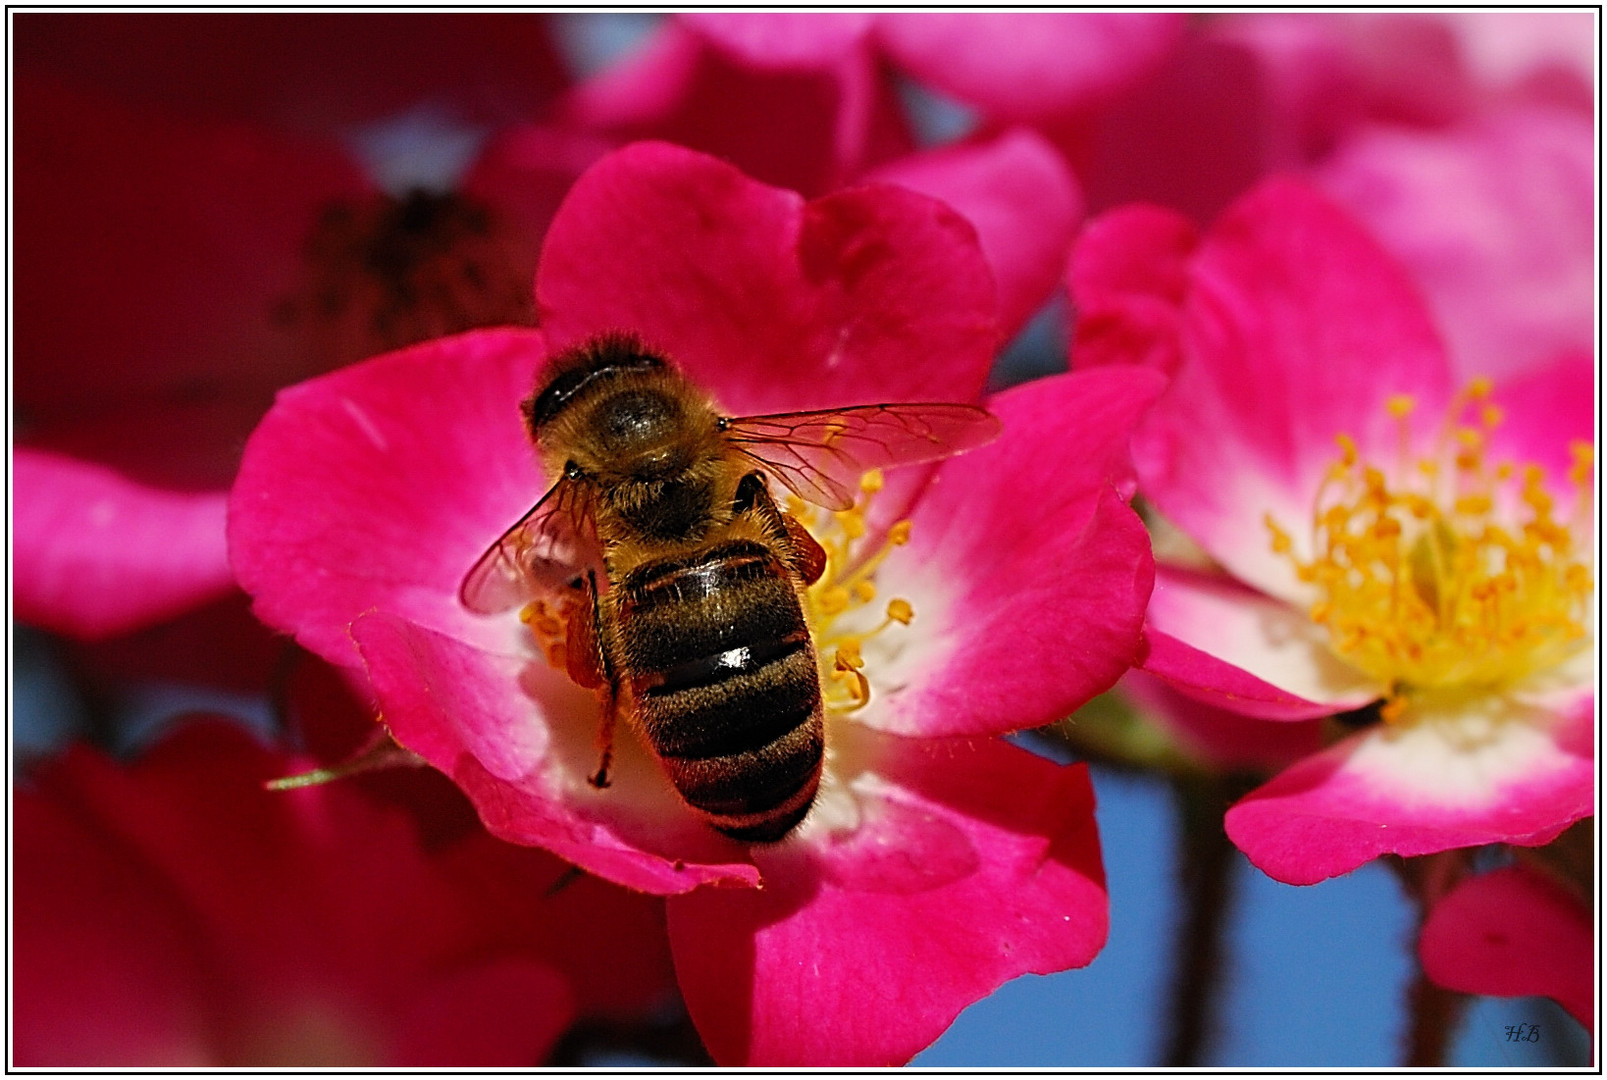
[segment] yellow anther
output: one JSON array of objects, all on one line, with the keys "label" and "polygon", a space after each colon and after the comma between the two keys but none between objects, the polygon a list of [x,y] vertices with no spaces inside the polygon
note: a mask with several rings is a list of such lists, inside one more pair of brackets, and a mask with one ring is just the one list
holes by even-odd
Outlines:
[{"label": "yellow anther", "polygon": [[854,599],[863,604],[868,603],[875,598],[875,587],[869,580],[861,580],[854,583],[851,590]]},{"label": "yellow anther", "polygon": [[843,531],[849,540],[856,540],[862,538],[866,531],[866,525],[862,514],[856,510],[840,511],[834,515]]},{"label": "yellow anther", "polygon": [[1471,400],[1480,400],[1488,397],[1493,392],[1493,380],[1487,376],[1478,376],[1473,379],[1469,385],[1466,396]]},{"label": "yellow anther", "polygon": [[856,638],[844,639],[837,647],[834,656],[834,666],[837,671],[861,670],[865,664],[861,651],[861,644]]},{"label": "yellow anther", "polygon": [[1492,429],[1500,425],[1504,418],[1504,412],[1499,407],[1492,405],[1485,405],[1480,412],[1480,421],[1488,429]]},{"label": "yellow anther", "polygon": [[1588,443],[1573,440],[1568,447],[1573,460],[1569,472],[1569,480],[1578,487],[1588,484],[1594,465],[1594,448]]},{"label": "yellow anther", "polygon": [[880,469],[871,469],[862,475],[859,486],[862,492],[868,495],[878,492],[884,487],[884,477]]},{"label": "yellow anther", "polygon": [[901,546],[908,543],[911,535],[912,525],[910,521],[906,520],[895,523],[889,529],[887,535],[887,542],[894,546]]},{"label": "yellow anther", "polygon": [[889,602],[886,613],[888,618],[900,624],[907,625],[913,620],[914,614],[912,606],[907,600],[896,598]]},{"label": "yellow anther", "polygon": [[1387,411],[1397,419],[1405,418],[1413,412],[1416,406],[1415,398],[1407,394],[1396,394],[1389,397],[1386,404]]}]

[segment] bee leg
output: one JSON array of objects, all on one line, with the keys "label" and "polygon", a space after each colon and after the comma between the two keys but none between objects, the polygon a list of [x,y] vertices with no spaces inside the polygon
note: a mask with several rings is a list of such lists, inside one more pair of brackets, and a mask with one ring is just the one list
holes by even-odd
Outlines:
[{"label": "bee leg", "polygon": [[570,610],[566,640],[566,668],[570,678],[578,684],[590,688],[606,688],[606,701],[600,740],[603,750],[599,769],[587,781],[598,789],[609,787],[608,771],[612,755],[612,742],[618,707],[618,685],[603,645],[603,628],[594,572],[589,572],[581,584],[582,601]]},{"label": "bee leg", "polygon": [[600,738],[602,749],[599,766],[596,772],[588,777],[588,782],[595,788],[604,789],[612,785],[607,774],[611,763],[613,735],[617,713],[617,695],[610,690]]},{"label": "bee leg", "polygon": [[793,567],[799,574],[805,585],[813,585],[824,571],[827,559],[825,551],[803,525],[790,515],[783,512],[776,506],[762,473],[750,472],[740,481],[733,500],[733,512],[738,514],[751,511],[759,515],[767,530],[776,539],[785,542],[792,554]]}]

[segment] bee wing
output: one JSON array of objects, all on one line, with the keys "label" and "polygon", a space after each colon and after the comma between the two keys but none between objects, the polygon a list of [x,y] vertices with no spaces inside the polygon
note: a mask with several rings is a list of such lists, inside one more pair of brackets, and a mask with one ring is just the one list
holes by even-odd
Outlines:
[{"label": "bee wing", "polygon": [[586,569],[599,565],[598,544],[591,522],[589,489],[568,479],[557,482],[527,513],[484,552],[464,578],[459,595],[464,606],[480,614],[497,614],[541,595],[562,595]]},{"label": "bee wing", "polygon": [[851,508],[859,480],[866,470],[935,461],[989,443],[1001,430],[998,420],[982,408],[965,404],[928,403],[924,404],[880,404],[829,410],[722,419],[722,430],[737,450],[754,460],[799,497],[836,511]]}]

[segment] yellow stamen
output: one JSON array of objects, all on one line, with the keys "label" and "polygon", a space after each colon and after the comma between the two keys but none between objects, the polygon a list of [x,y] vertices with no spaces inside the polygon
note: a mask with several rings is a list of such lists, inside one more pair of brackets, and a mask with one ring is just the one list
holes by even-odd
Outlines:
[{"label": "yellow stamen", "polygon": [[[1588,545],[1575,542],[1578,524],[1558,522],[1542,468],[1492,464],[1487,457],[1490,433],[1503,420],[1499,408],[1484,403],[1491,393],[1490,380],[1478,380],[1457,399],[1433,453],[1413,463],[1405,460],[1411,399],[1390,397],[1385,409],[1402,424],[1402,465],[1392,481],[1383,470],[1362,460],[1353,438],[1339,435],[1340,459],[1328,471],[1313,512],[1309,559],[1298,554],[1293,534],[1267,515],[1271,549],[1317,590],[1309,617],[1327,629],[1335,652],[1387,688],[1384,719],[1398,721],[1415,691],[1463,688],[1493,691],[1553,666],[1588,645],[1587,611],[1594,586]],[[1569,477],[1585,502],[1593,450],[1579,443]],[[1441,468],[1446,457],[1456,464],[1454,473]],[[1474,424],[1458,421],[1471,410]],[[1522,520],[1509,520],[1514,504]]]},{"label": "yellow stamen", "polygon": [[826,553],[826,566],[820,579],[806,591],[806,604],[823,675],[822,688],[828,709],[841,713],[856,711],[869,703],[871,691],[862,646],[895,624],[908,625],[914,618],[913,608],[907,600],[895,598],[888,601],[882,622],[866,630],[866,619],[854,617],[878,598],[874,575],[893,549],[908,542],[912,526],[907,520],[891,525],[879,547],[865,555],[855,550],[867,534],[868,507],[876,494],[884,488],[884,478],[874,469],[862,477],[859,486],[861,496],[850,509],[827,514],[799,501],[788,500],[787,511],[809,529]]}]

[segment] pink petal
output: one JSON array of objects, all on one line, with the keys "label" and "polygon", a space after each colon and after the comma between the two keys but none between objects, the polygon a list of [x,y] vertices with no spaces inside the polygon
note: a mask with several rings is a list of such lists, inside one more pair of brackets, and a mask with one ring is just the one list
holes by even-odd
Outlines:
[{"label": "pink petal", "polygon": [[[196,1066],[209,1064],[204,962],[192,944],[191,916],[147,864],[88,823],[28,787],[18,787],[12,801],[13,865],[16,875],[12,899],[12,1051],[18,1067]],[[116,918],[107,918],[106,897],[116,897]]]},{"label": "pink petal", "polygon": [[1532,11],[1503,12],[1480,10],[1467,12],[1436,12],[1436,17],[1450,27],[1457,40],[1464,62],[1484,85],[1525,100],[1550,101],[1578,109],[1583,115],[1592,115],[1595,79],[1595,23],[1589,11]]},{"label": "pink petal", "polygon": [[289,293],[302,269],[302,244],[324,204],[370,190],[352,162],[330,145],[301,144],[248,129],[189,125],[40,80],[21,79],[13,106],[16,121],[15,392],[35,423],[94,404],[117,412],[155,399],[266,391],[317,369],[290,333],[274,321],[274,306]]},{"label": "pink petal", "polygon": [[575,1017],[569,984],[553,968],[537,960],[504,955],[443,974],[407,1005],[398,1023],[399,1045],[391,1052],[390,1063],[407,1068],[503,1068],[530,1067],[544,1062]]},{"label": "pink petal", "polygon": [[873,16],[863,13],[717,13],[682,13],[676,17],[725,51],[746,62],[765,67],[829,67],[838,62],[846,51],[863,46]]},{"label": "pink petal", "polygon": [[1508,997],[1543,995],[1553,998],[1587,1028],[1593,1027],[1595,979],[1591,959],[1596,951],[1590,907],[1541,874],[1521,866],[1510,866],[1463,881],[1432,908],[1420,934],[1419,952],[1426,974],[1438,984],[1460,992]]},{"label": "pink petal", "polygon": [[1359,124],[1372,118],[1405,127],[1425,128],[1449,124],[1475,107],[1477,94],[1451,34],[1443,22],[1430,15],[1399,13],[1259,13],[1228,16],[1216,30],[1221,39],[1241,44],[1255,57],[1265,99],[1263,107],[1276,114],[1276,130],[1287,145],[1283,158],[1270,164],[1289,166],[1318,158],[1348,137]]},{"label": "pink petal", "polygon": [[903,1063],[938,1036],[964,1007],[1018,974],[1051,972],[1088,964],[1103,945],[1107,931],[1106,899],[1085,766],[1058,767],[1000,742],[904,740],[862,731],[857,745],[838,752],[874,755],[878,777],[865,779],[860,802],[865,817],[852,834],[816,833],[814,841],[760,852],[765,887],[756,891],[703,889],[669,900],[670,932],[683,994],[705,1044],[721,1065],[889,1065]]},{"label": "pink petal", "polygon": [[1037,726],[1065,715],[1115,683],[1135,658],[1153,567],[1147,532],[1124,500],[1132,485],[1126,435],[1163,386],[1153,373],[1129,369],[1106,369],[1039,380],[999,395],[988,403],[1005,427],[999,441],[945,463],[915,511],[910,542],[879,569],[876,584],[880,596],[908,598],[915,606],[915,621],[869,640],[864,648],[874,696],[861,721],[903,735],[989,734]]},{"label": "pink petal", "polygon": [[1135,439],[1134,452],[1142,488],[1160,510],[1238,578],[1280,597],[1297,595],[1290,567],[1271,553],[1264,517],[1269,512],[1288,529],[1305,520],[1323,473],[1337,456],[1334,437],[1348,432],[1366,457],[1396,451],[1396,429],[1384,406],[1391,394],[1413,394],[1423,415],[1437,415],[1449,394],[1449,373],[1438,339],[1408,281],[1356,224],[1303,184],[1274,179],[1244,198],[1211,229],[1195,259],[1184,309],[1183,364]]},{"label": "pink petal", "polygon": [[892,182],[932,196],[953,206],[974,225],[999,287],[1000,329],[1003,338],[1013,337],[1054,290],[1082,212],[1080,191],[1061,157],[1039,136],[1026,129],[1016,129],[983,144],[948,147],[902,158],[868,174],[866,180]]},{"label": "pink petal", "polygon": [[1160,565],[1146,617],[1147,651],[1140,666],[1185,694],[1216,707],[1263,719],[1284,720],[1309,719],[1356,708],[1381,696],[1383,688],[1339,659],[1330,647],[1327,631],[1311,621],[1303,609],[1261,594],[1228,577]]},{"label": "pink petal", "polygon": [[875,33],[889,54],[913,76],[1002,120],[1024,120],[1085,110],[1104,101],[1160,63],[1183,36],[1184,16],[1172,13],[925,13],[884,14],[878,17]]},{"label": "pink petal", "polygon": [[1135,201],[1172,207],[1200,225],[1210,222],[1272,169],[1288,164],[1292,149],[1261,64],[1251,50],[1215,32],[1189,33],[1175,52],[1139,84],[1091,116],[1052,126],[1048,134],[1073,164],[1095,212]]},{"label": "pink petal", "polygon": [[[506,843],[477,830],[440,857],[440,865],[473,901],[476,925],[497,929],[491,948],[503,952],[517,945],[533,949],[565,974],[581,1015],[626,1020],[654,1012],[677,995],[662,898],[618,887],[589,874],[576,876],[572,865],[538,849]],[[573,928],[590,924],[608,928],[603,934],[576,934]],[[531,898],[541,896],[542,918],[531,919]]]},{"label": "pink petal", "polygon": [[166,618],[230,592],[233,586],[224,543],[224,518],[227,496],[221,491],[179,492],[150,487],[126,478],[108,468],[26,447],[13,450],[14,504],[14,614],[23,621],[82,638],[106,637]]},{"label": "pink petal", "polygon": [[[540,1061],[572,1014],[572,998],[560,975],[519,934],[520,920],[487,927],[450,878],[426,861],[412,822],[393,809],[377,809],[350,788],[333,786],[282,793],[265,792],[262,781],[297,769],[229,723],[187,725],[129,767],[78,747],[41,776],[29,797],[79,828],[25,834],[50,847],[30,868],[19,927],[19,1013],[33,1057],[70,1064],[196,1064],[373,1063],[384,1059]],[[116,896],[116,918],[107,919],[106,897]],[[62,965],[84,947],[97,955]],[[482,951],[490,941],[503,944],[500,956]]]},{"label": "pink petal", "polygon": [[381,613],[359,619],[352,631],[395,739],[446,772],[469,795],[492,834],[516,843],[543,847],[603,878],[642,891],[663,894],[684,891],[705,883],[754,885],[759,878],[741,846],[721,838],[691,812],[670,787],[658,763],[625,724],[616,730],[610,788],[599,792],[584,779],[596,771],[602,707],[597,698],[537,658],[490,655],[460,641]]},{"label": "pink petal", "polygon": [[1322,187],[1353,212],[1405,266],[1426,297],[1461,375],[1501,376],[1527,369],[1564,351],[1590,351],[1594,343],[1595,259],[1595,156],[1592,119],[1565,110],[1526,108],[1494,112],[1471,124],[1443,132],[1410,132],[1381,126],[1355,137],[1316,176]]},{"label": "pink petal", "polygon": [[[812,195],[833,190],[872,165],[907,152],[913,142],[889,79],[862,48],[840,53],[835,64],[814,68],[765,68],[737,59],[680,20],[668,20],[644,49],[576,89],[564,101],[559,115],[573,127],[604,133],[618,140],[661,139],[723,158],[757,179]],[[820,59],[813,37],[799,51]]]},{"label": "pink petal", "polygon": [[1552,363],[1534,365],[1497,384],[1492,398],[1504,417],[1490,439],[1490,455],[1495,459],[1538,465],[1545,470],[1548,488],[1562,500],[1572,501],[1573,490],[1568,478],[1576,461],[1572,448],[1577,444],[1595,447],[1595,366],[1590,349],[1561,356]]},{"label": "pink petal", "polygon": [[670,354],[734,415],[869,402],[976,399],[997,345],[993,282],[970,225],[948,208],[926,197],[888,187],[855,189],[805,203],[795,194],[752,181],[727,164],[677,147],[652,142],[630,146],[600,163],[578,181],[549,234],[536,283],[541,323],[555,349],[611,329],[630,328]]},{"label": "pink petal", "polygon": [[254,596],[257,615],[270,625],[296,634],[303,645],[336,664],[352,668],[360,662],[347,628],[364,611],[386,610],[492,649],[511,651],[511,642],[457,603],[460,581],[482,552],[547,489],[517,409],[546,353],[542,337],[534,331],[488,330],[447,338],[364,362],[286,390],[247,445],[229,507],[230,558],[243,588]]},{"label": "pink petal", "polygon": [[1083,228],[1069,262],[1067,281],[1076,312],[1070,364],[1077,369],[1108,364],[1144,364],[1170,375],[1181,362],[1182,309],[1189,288],[1189,267],[1199,242],[1197,230],[1181,215],[1157,206],[1133,205],[1106,213]]},{"label": "pink petal", "polygon": [[1432,712],[1414,701],[1409,725],[1368,730],[1290,768],[1230,808],[1224,821],[1229,836],[1260,870],[1288,884],[1311,884],[1348,871],[1383,853],[1411,856],[1498,842],[1530,846],[1549,842],[1570,824],[1592,813],[1595,770],[1591,699],[1569,714],[1551,716],[1493,696]]}]

